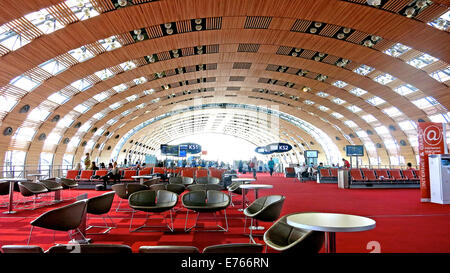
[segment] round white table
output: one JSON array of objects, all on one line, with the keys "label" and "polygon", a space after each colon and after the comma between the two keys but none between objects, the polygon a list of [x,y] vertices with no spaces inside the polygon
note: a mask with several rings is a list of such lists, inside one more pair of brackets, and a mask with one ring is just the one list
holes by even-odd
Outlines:
[{"label": "round white table", "polygon": [[0,182],[9,182],[9,196],[8,211],[2,212],[5,214],[12,214],[17,212],[12,210],[14,194],[14,183],[19,182],[26,182],[29,180],[25,178],[2,178],[1,180],[0,178]]},{"label": "round white table", "polygon": [[139,176],[131,176],[131,178],[136,179],[140,179],[140,184],[143,184],[145,178],[146,179],[151,179],[155,177],[155,175],[143,175]]},{"label": "round white table", "polygon": [[43,177],[48,175],[45,174],[38,173],[34,174],[30,174],[26,175],[29,177],[33,177],[33,182],[37,182],[38,181],[38,177]]},{"label": "round white table", "polygon": [[325,232],[325,245],[327,253],[336,253],[336,243],[335,232],[354,232],[371,230],[376,227],[376,222],[372,219],[365,217],[353,215],[334,213],[306,212],[308,213],[299,213],[286,217],[287,224],[297,228]]},{"label": "round white table", "polygon": [[234,182],[238,182],[249,183],[255,181],[255,179],[253,178],[241,178],[237,177],[239,178],[232,178],[231,181]]}]

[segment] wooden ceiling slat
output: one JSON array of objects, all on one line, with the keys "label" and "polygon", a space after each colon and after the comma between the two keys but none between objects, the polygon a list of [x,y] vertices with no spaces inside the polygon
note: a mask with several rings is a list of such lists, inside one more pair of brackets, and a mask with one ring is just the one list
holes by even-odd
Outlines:
[{"label": "wooden ceiling slat", "polygon": [[296,20],[296,21],[293,26],[292,25],[291,31],[304,32],[306,31],[311,24],[312,22],[305,20]]},{"label": "wooden ceiling slat", "polygon": [[63,25],[68,25],[76,22],[80,20],[77,17],[72,11],[66,4],[67,3],[60,3],[58,4],[47,8],[47,11],[57,20]]},{"label": "wooden ceiling slat", "polygon": [[360,44],[368,35],[368,34],[358,31],[354,31],[347,39],[346,37],[346,41],[348,41],[356,44]]},{"label": "wooden ceiling slat", "polygon": [[146,31],[150,39],[158,38],[163,36],[163,33],[161,27],[159,25],[155,25],[155,26],[148,27],[147,26]]},{"label": "wooden ceiling slat", "polygon": [[409,4],[411,3],[411,0],[389,0],[391,1],[387,1],[382,7],[384,9],[392,12],[397,13]]},{"label": "wooden ceiling slat", "polygon": [[448,8],[450,7],[435,3],[432,3],[431,5],[421,12],[416,16],[414,18],[423,22],[428,22],[440,16],[445,13],[450,9]]},{"label": "wooden ceiling slat", "polygon": [[20,35],[21,37],[31,41],[32,40],[44,34],[41,31],[29,21],[27,19],[23,18],[19,18],[19,19],[14,20],[4,25],[4,27]]},{"label": "wooden ceiling slat", "polygon": [[191,21],[189,20],[183,20],[185,21],[180,21],[176,22],[176,28],[179,34],[180,33],[191,32],[192,30]]},{"label": "wooden ceiling slat", "polygon": [[[114,36],[118,39],[117,40],[122,46],[134,43],[134,39],[133,38],[129,32],[121,34]],[[148,34],[148,31],[147,32]]]},{"label": "wooden ceiling slat", "polygon": [[97,12],[102,13],[115,9],[115,8],[111,1],[109,0],[90,0],[94,8]]},{"label": "wooden ceiling slat", "polygon": [[321,30],[320,35],[328,37],[330,37],[334,36],[341,27],[339,26],[328,24]]}]

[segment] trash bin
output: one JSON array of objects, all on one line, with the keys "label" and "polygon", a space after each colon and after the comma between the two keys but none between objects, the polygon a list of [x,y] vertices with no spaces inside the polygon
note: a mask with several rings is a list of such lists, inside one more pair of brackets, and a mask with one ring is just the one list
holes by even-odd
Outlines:
[{"label": "trash bin", "polygon": [[338,172],[338,188],[349,188],[349,172],[348,170],[340,169]]}]

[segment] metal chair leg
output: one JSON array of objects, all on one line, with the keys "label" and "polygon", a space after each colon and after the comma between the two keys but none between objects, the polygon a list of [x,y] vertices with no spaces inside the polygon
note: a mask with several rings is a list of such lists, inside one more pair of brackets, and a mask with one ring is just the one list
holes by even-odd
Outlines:
[{"label": "metal chair leg", "polygon": [[34,226],[31,226],[31,227],[28,240],[27,243],[27,245],[29,245],[31,238],[32,233]]},{"label": "metal chair leg", "polygon": [[[132,222],[134,215],[134,210],[133,212],[132,219],[130,222],[129,232],[162,232],[166,230],[156,230],[140,231],[140,229],[152,227],[167,227],[172,233],[174,229],[173,227],[172,210],[173,209],[169,210],[171,222],[171,226],[166,222],[166,225],[164,226],[152,226],[146,225],[147,222],[149,218],[149,213],[147,213],[145,221],[143,225],[133,230],[131,230]],[[164,217],[162,218],[166,220],[165,221],[167,221],[166,217]],[[161,219],[160,217],[159,219]]]},{"label": "metal chair leg", "polygon": [[[107,222],[105,217],[102,214],[102,219],[105,225],[106,226],[99,226],[91,225],[86,228],[86,231],[90,229],[95,227],[97,228],[101,228],[106,229],[105,231],[97,233],[87,233],[87,235],[98,235],[105,234],[109,233],[110,230],[116,227],[117,226],[110,227]],[[111,219],[109,215],[107,213],[107,216]],[[114,221],[113,224],[115,224]]]}]

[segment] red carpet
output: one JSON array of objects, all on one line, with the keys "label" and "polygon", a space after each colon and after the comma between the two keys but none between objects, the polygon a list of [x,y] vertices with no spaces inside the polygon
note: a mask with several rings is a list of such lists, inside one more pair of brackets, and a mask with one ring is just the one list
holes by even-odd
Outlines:
[{"label": "red carpet", "polygon": [[[266,174],[259,174],[257,183],[272,184],[275,188],[260,191],[260,195],[281,194],[287,197],[283,208],[282,215],[294,212],[314,211],[319,212],[337,212],[372,217],[377,223],[375,229],[363,232],[337,233],[337,252],[346,253],[367,253],[373,250],[372,245],[376,245],[382,253],[423,253],[450,252],[450,206],[420,202],[420,190],[413,189],[338,189],[336,184],[318,184],[314,182],[301,183],[294,179],[277,176],[271,177]],[[110,215],[117,224],[117,228],[104,235],[88,235],[96,243],[112,243],[130,245],[135,253],[141,245],[192,245],[202,249],[209,245],[226,243],[249,242],[248,236],[243,235],[243,214],[236,209],[241,208],[241,196],[235,196],[235,206],[227,209],[229,232],[183,232],[186,213],[184,208],[175,213],[175,232],[129,233],[130,212],[114,212],[120,200],[115,198]],[[69,203],[65,202],[60,204],[42,208],[32,211],[21,211],[12,215],[0,214],[0,245],[13,244],[26,244],[30,228],[29,222],[45,211]],[[55,243],[68,243],[68,233],[35,228],[30,244],[39,245],[46,249]],[[138,211],[133,222],[133,229],[144,222],[145,213]],[[104,193],[92,190],[78,190],[78,194],[87,193],[89,197]],[[100,218],[90,219],[89,224],[104,225]],[[195,214],[189,213],[188,226],[194,224]],[[206,222],[200,217],[199,224],[213,225],[214,221]],[[149,225],[162,224],[161,220],[149,220]],[[259,223],[268,229],[272,223]],[[262,237],[256,237],[257,242],[263,243]],[[122,206],[126,209],[127,203],[123,202]],[[250,192],[249,197],[253,198],[254,194]],[[14,196],[20,199],[20,193]],[[2,213],[6,208],[0,208]]]}]

